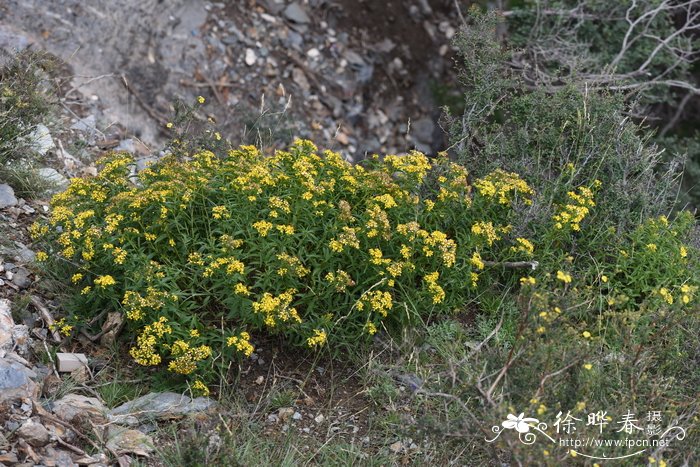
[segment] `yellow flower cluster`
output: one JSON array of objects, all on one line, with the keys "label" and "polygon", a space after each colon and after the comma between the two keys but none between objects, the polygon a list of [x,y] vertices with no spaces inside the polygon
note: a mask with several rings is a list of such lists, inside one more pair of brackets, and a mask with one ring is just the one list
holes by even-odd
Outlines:
[{"label": "yellow flower cluster", "polygon": [[393,307],[393,300],[390,292],[374,290],[364,294],[356,304],[357,309],[364,310],[366,306],[372,311],[379,313],[383,317],[387,317],[389,312]]},{"label": "yellow flower cluster", "polygon": [[516,245],[511,247],[512,251],[526,254],[528,256],[532,256],[534,252],[534,245],[528,240],[524,238],[516,238]]},{"label": "yellow flower cluster", "polygon": [[555,228],[560,230],[569,228],[574,231],[580,231],[580,224],[589,213],[591,207],[595,206],[593,199],[593,191],[587,187],[583,186],[578,188],[578,192],[571,191],[567,193],[570,202],[562,206],[559,213],[553,216],[555,223]]},{"label": "yellow flower cluster", "polygon": [[158,321],[146,326],[137,338],[137,343],[136,347],[132,347],[129,352],[133,359],[139,364],[145,366],[155,366],[161,363],[162,359],[161,355],[157,352],[156,347],[158,340],[167,334],[172,334],[172,328],[167,324],[167,318],[161,316]]},{"label": "yellow flower cluster", "polygon": [[259,301],[253,302],[252,306],[255,313],[264,315],[264,322],[266,326],[273,328],[280,322],[284,323],[291,322],[301,323],[302,321],[298,314],[296,308],[290,306],[296,292],[294,289],[290,289],[278,296],[265,292]]},{"label": "yellow flower cluster", "polygon": [[227,347],[235,347],[237,351],[248,357],[254,352],[254,348],[250,341],[250,334],[247,332],[242,332],[237,336],[232,336],[227,339]]},{"label": "yellow flower cluster", "polygon": [[322,346],[326,343],[327,339],[327,335],[325,331],[316,329],[313,330],[313,335],[306,340],[308,347],[312,348]]},{"label": "yellow flower cluster", "polygon": [[277,269],[277,273],[281,276],[287,275],[289,272],[297,277],[301,278],[305,276],[309,273],[309,269],[303,266],[302,262],[298,257],[290,255],[286,253],[281,254],[277,255],[277,259],[281,261],[285,265],[282,267]]},{"label": "yellow flower cluster", "polygon": [[329,245],[332,251],[339,253],[344,251],[344,248],[347,246],[355,249],[359,249],[360,245],[359,241],[356,234],[358,229],[352,228],[346,226],[342,228],[342,232],[337,238],[330,241]]},{"label": "yellow flower cluster", "polygon": [[439,277],[439,273],[438,271],[427,274],[423,279],[428,287],[428,291],[432,296],[432,300],[434,304],[438,304],[443,302],[445,298],[445,293],[442,287],[438,285],[437,281]]},{"label": "yellow flower cluster", "polygon": [[483,178],[479,179],[474,182],[474,186],[480,195],[489,198],[493,198],[497,199],[499,204],[511,205],[518,195],[523,197],[525,204],[532,204],[532,197],[535,193],[533,189],[523,180],[517,174],[504,171],[500,169],[496,169],[495,171]]},{"label": "yellow flower cluster", "polygon": [[473,224],[471,228],[471,232],[476,235],[480,236],[486,241],[489,246],[493,245],[493,243],[501,238],[498,234],[499,231],[503,231],[504,228],[496,228],[491,221],[487,222],[480,221]]},{"label": "yellow flower cluster", "polygon": [[116,283],[115,279],[110,275],[103,275],[105,276],[100,276],[95,279],[94,282],[95,285],[101,288],[106,288],[110,286],[115,285]]},{"label": "yellow flower cluster", "polygon": [[211,349],[208,345],[203,345],[195,347],[184,341],[180,340],[176,340],[170,347],[170,355],[175,358],[168,363],[168,370],[175,373],[186,375],[193,373],[196,369],[199,362],[210,357],[212,353]]},{"label": "yellow flower cluster", "polygon": [[344,292],[348,289],[346,288],[355,286],[355,283],[352,279],[350,275],[346,272],[342,270],[338,270],[335,272],[329,272],[323,279],[330,284],[338,292]]},{"label": "yellow flower cluster", "polygon": [[227,275],[240,274],[244,274],[245,267],[244,263],[233,257],[224,257],[222,258],[217,258],[210,262],[209,264],[202,273],[203,277],[211,277],[215,271],[222,269],[225,265],[225,271]]}]

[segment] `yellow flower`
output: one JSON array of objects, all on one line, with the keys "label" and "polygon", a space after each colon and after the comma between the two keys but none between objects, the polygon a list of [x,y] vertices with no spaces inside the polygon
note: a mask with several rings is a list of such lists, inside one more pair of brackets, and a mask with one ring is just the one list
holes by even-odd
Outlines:
[{"label": "yellow flower", "polygon": [[234,292],[239,295],[249,296],[251,293],[247,286],[242,283],[237,283],[234,287]]},{"label": "yellow flower", "polygon": [[210,392],[209,388],[201,381],[196,379],[191,388],[199,394],[205,397],[209,396]]},{"label": "yellow flower", "polygon": [[85,295],[89,293],[91,290],[91,286],[85,286],[81,291],[81,295]]},{"label": "yellow flower", "polygon": [[674,299],[672,295],[667,288],[663,287],[657,291],[668,304],[672,304],[674,303]]},{"label": "yellow flower", "polygon": [[583,337],[586,338],[591,338],[592,335],[591,334],[589,331],[584,331],[582,334]]},{"label": "yellow flower", "polygon": [[572,456],[570,457],[575,457],[577,456],[577,452],[574,450],[570,450],[569,453]]},{"label": "yellow flower", "polygon": [[169,122],[165,124],[166,128],[171,129],[173,127],[173,123],[171,122]]},{"label": "yellow flower", "polygon": [[198,96],[197,99],[198,103],[202,104],[205,103],[205,98],[202,96]]},{"label": "yellow flower", "polygon": [[266,237],[267,236],[269,231],[273,226],[273,224],[267,221],[259,221],[252,224],[253,228],[255,228],[262,237]]},{"label": "yellow flower", "polygon": [[536,283],[536,279],[530,276],[526,276],[528,277],[524,277],[520,278],[520,281],[521,285],[525,286],[528,285],[535,285]]},{"label": "yellow flower", "polygon": [[110,275],[105,275],[103,276],[99,276],[99,277],[95,279],[94,284],[100,287],[101,288],[105,288],[109,286],[115,285],[116,283],[115,279]]},{"label": "yellow flower", "polygon": [[558,280],[560,280],[566,284],[572,283],[572,279],[571,275],[562,271],[557,271],[557,275],[556,276]]},{"label": "yellow flower", "polygon": [[48,254],[42,251],[38,251],[40,252],[37,252],[35,257],[38,262],[42,262],[47,260],[48,258]]},{"label": "yellow flower", "polygon": [[591,370],[593,366],[591,363],[586,363],[582,366],[587,370]]},{"label": "yellow flower", "polygon": [[680,249],[679,253],[681,258],[686,258],[687,256],[687,250],[685,246],[681,246]]},{"label": "yellow flower", "polygon": [[603,283],[607,283],[608,281],[608,277],[606,275],[602,275],[601,278],[601,280]]},{"label": "yellow flower", "polygon": [[369,335],[373,335],[376,334],[377,330],[377,327],[371,322],[367,322],[364,327],[366,331]]},{"label": "yellow flower", "polygon": [[653,243],[650,243],[646,245],[647,249],[648,249],[653,252],[656,252],[657,250],[657,245]]},{"label": "yellow flower", "polygon": [[71,278],[71,282],[73,283],[76,283],[82,280],[83,278],[83,274],[79,273],[75,273]]},{"label": "yellow flower", "polygon": [[327,335],[325,331],[314,329],[314,336],[307,338],[307,345],[312,348],[318,346],[322,346],[326,343],[327,339]]}]

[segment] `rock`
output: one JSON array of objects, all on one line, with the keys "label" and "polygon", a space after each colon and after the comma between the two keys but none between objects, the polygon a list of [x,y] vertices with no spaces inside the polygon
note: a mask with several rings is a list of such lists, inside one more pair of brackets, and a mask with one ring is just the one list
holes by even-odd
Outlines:
[{"label": "rock", "polygon": [[128,429],[117,426],[109,426],[107,437],[108,440],[106,444],[107,449],[119,455],[126,454],[135,454],[139,456],[148,457],[154,450],[154,445],[151,437],[137,430]]},{"label": "rock", "polygon": [[20,267],[13,273],[12,281],[15,285],[21,289],[26,289],[32,284],[32,280],[30,278],[31,273],[25,268]]},{"label": "rock", "polygon": [[38,377],[36,373],[23,365],[6,357],[0,359],[0,403],[17,400],[23,398],[35,398],[39,392],[39,386],[32,380]]},{"label": "rock", "polygon": [[411,133],[415,141],[423,143],[427,145],[431,144],[433,140],[433,134],[435,129],[435,125],[432,119],[428,117],[424,117],[419,119],[411,124]]},{"label": "rock", "polygon": [[19,463],[19,461],[17,455],[13,452],[9,452],[5,454],[0,454],[0,464],[7,465],[14,465]]},{"label": "rock", "polygon": [[14,342],[14,351],[20,355],[26,357],[28,356],[29,350],[30,339],[29,334],[29,327],[26,325],[15,325],[12,331],[12,339]]},{"label": "rock", "polygon": [[299,68],[296,67],[292,69],[292,79],[304,92],[309,91],[310,87],[310,84],[304,72]]},{"label": "rock", "polygon": [[179,418],[187,414],[200,412],[208,410],[215,406],[217,402],[205,397],[201,397],[192,399],[184,395],[171,392],[164,392],[162,393],[151,393],[134,400],[126,403],[110,411],[108,414],[109,419],[118,423],[137,424],[143,421],[155,419],[170,419]]},{"label": "rock", "polygon": [[27,247],[27,246],[20,242],[14,242],[18,248],[14,253],[13,259],[21,263],[30,263],[34,261],[36,257],[36,253]]},{"label": "rock", "polygon": [[69,184],[69,180],[53,168],[46,167],[38,169],[37,174],[45,180],[55,186],[51,191],[55,193],[58,192],[63,191],[67,188]]},{"label": "rock", "polygon": [[303,415],[299,412],[294,412],[293,416],[292,414],[292,419],[295,420],[301,420],[303,419]]},{"label": "rock", "polygon": [[245,52],[245,61],[246,65],[251,66],[252,66],[256,63],[257,59],[257,55],[256,55],[255,51],[250,48],[247,48]]},{"label": "rock", "polygon": [[42,124],[38,124],[30,135],[31,145],[34,150],[41,155],[45,155],[50,150],[56,147],[49,130],[46,126]]},{"label": "rock", "polygon": [[403,449],[403,443],[400,441],[396,441],[389,446],[389,448],[392,452],[397,453],[401,452]]},{"label": "rock", "polygon": [[315,422],[319,424],[323,423],[323,422],[325,419],[324,415],[322,414],[318,414],[314,419]]},{"label": "rock", "polygon": [[80,119],[72,125],[71,125],[70,129],[84,132],[91,133],[95,132],[96,128],[96,120],[95,115],[91,114],[84,118]]},{"label": "rock", "polygon": [[310,22],[310,18],[306,12],[297,2],[293,2],[287,6],[283,12],[283,15],[289,20],[296,23],[301,24],[305,24]]},{"label": "rock", "polygon": [[13,344],[13,335],[12,335],[15,324],[11,312],[11,302],[6,299],[0,299],[0,355],[4,355],[5,352],[11,351]]},{"label": "rock", "polygon": [[0,25],[0,48],[11,54],[24,50],[29,46],[30,42],[26,36],[14,30],[9,25]]},{"label": "rock", "polygon": [[64,353],[60,352],[56,354],[57,366],[58,372],[72,372],[76,370],[87,366],[88,364],[87,358],[85,354],[79,353]]},{"label": "rock", "polygon": [[282,422],[286,422],[289,418],[293,416],[294,412],[295,412],[293,408],[289,407],[284,407],[286,408],[280,408],[278,411],[278,417]]},{"label": "rock", "polygon": [[40,447],[44,446],[50,442],[50,435],[47,429],[42,425],[29,418],[20,427],[17,431],[17,435],[24,439],[29,445],[36,447]]},{"label": "rock", "polygon": [[18,202],[18,201],[14,194],[14,190],[7,184],[0,184],[0,209],[15,206]]},{"label": "rock", "polygon": [[307,56],[313,60],[314,60],[320,57],[321,53],[320,53],[319,49],[314,47],[314,48],[309,49],[307,52]]},{"label": "rock", "polygon": [[54,402],[53,407],[53,412],[56,416],[65,421],[70,423],[78,416],[83,416],[88,418],[95,423],[103,423],[106,421],[107,407],[101,401],[96,398],[83,396],[76,394],[69,394]]},{"label": "rock", "polygon": [[123,313],[119,312],[110,312],[102,327],[103,335],[100,339],[100,344],[104,346],[111,346],[115,341],[116,337],[121,330],[124,322]]}]

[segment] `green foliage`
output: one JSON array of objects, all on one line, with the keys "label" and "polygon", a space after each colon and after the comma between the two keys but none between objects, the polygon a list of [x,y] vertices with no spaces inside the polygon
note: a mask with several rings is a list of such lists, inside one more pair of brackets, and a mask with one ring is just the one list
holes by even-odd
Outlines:
[{"label": "green foliage", "polygon": [[52,108],[51,93],[48,89],[47,74],[55,65],[54,60],[46,54],[38,52],[21,52],[12,58],[0,68],[0,180],[5,181],[12,185],[19,196],[33,196],[41,193],[49,187],[46,181],[34,173],[33,168],[35,161],[32,155],[33,151],[29,143],[29,136],[37,124],[45,121]]},{"label": "green foliage", "polygon": [[[252,354],[251,334],[276,334],[292,345],[318,349],[328,342],[335,352],[369,342],[378,329],[398,330],[432,314],[456,312],[495,281],[480,277],[485,265],[480,257],[527,260],[533,247],[525,238],[509,239],[512,207],[528,202],[533,192],[517,175],[497,170],[469,186],[466,169],[443,158],[432,162],[420,153],[370,160],[363,166],[350,164],[331,151],[320,155],[310,142],[299,141],[289,149],[266,158],[250,145],[219,158],[206,150],[180,162],[173,155],[131,177],[131,157],[118,154],[107,157],[97,178],[74,180],[66,192],[53,198],[50,224],[33,226],[33,234],[46,240],[48,249],[37,256],[77,285],[65,326],[82,325],[109,309],[122,310],[128,323],[124,339],[135,339],[129,354],[142,366],[166,367],[170,372],[210,379],[232,359]],[[208,392],[202,381],[196,379],[193,388]]]},{"label": "green foliage", "polygon": [[671,158],[662,162],[659,150],[651,143],[649,135],[626,116],[627,108],[621,96],[599,91],[590,91],[575,81],[554,91],[539,87],[532,89],[508,64],[511,54],[496,42],[494,32],[497,19],[496,14],[483,15],[475,11],[472,16],[473,25],[458,36],[456,44],[464,60],[462,73],[465,90],[466,111],[461,118],[452,118],[452,137],[458,160],[479,176],[499,167],[515,172],[533,183],[538,195],[526,219],[531,223],[531,230],[552,213],[552,208],[567,197],[567,193],[576,187],[600,180],[604,187],[597,199],[598,209],[591,215],[612,221],[621,229],[638,222],[641,218],[669,212],[678,192],[676,179],[681,165]]}]

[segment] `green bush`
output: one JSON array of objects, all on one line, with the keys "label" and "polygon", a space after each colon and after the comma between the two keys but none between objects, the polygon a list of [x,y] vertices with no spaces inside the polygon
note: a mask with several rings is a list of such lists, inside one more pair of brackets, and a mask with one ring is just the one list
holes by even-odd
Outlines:
[{"label": "green bush", "polygon": [[46,73],[55,66],[55,60],[48,55],[40,52],[21,52],[7,61],[0,69],[0,181],[5,181],[12,185],[20,196],[30,196],[44,191],[50,185],[33,171],[35,160],[29,136],[38,123],[45,122],[53,108]]},{"label": "green bush", "polygon": [[70,310],[75,310],[62,325],[69,334],[73,325],[101,325],[104,310],[122,310],[128,324],[125,339],[136,339],[129,352],[139,365],[168,368],[171,372],[211,379],[212,368],[252,352],[251,333],[278,334],[290,344],[314,349],[328,342],[332,349],[354,348],[382,328],[396,330],[432,315],[462,310],[485,280],[481,278],[485,258],[529,260],[533,245],[526,238],[511,239],[509,221],[515,205],[528,204],[533,191],[516,175],[498,170],[470,186],[466,169],[443,158],[432,162],[420,153],[371,159],[364,165],[351,165],[331,151],[319,155],[312,143],[299,141],[288,150],[266,158],[249,145],[220,158],[205,150],[184,161],[169,157],[131,178],[129,156],[116,154],[107,158],[97,178],[73,180],[67,191],[53,198],[50,224],[33,226],[33,234],[47,240],[47,249],[38,258],[49,261],[78,287]]}]

